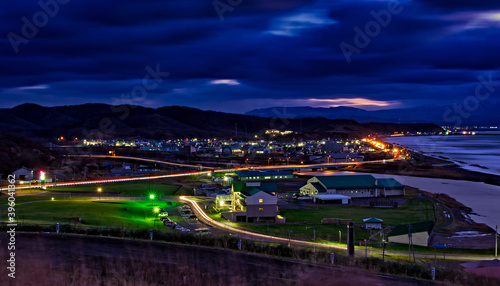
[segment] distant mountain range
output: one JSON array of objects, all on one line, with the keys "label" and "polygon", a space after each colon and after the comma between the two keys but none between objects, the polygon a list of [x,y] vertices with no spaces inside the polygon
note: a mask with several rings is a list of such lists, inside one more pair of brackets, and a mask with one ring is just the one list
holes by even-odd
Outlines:
[{"label": "distant mountain range", "polygon": [[299,133],[290,135],[297,138],[360,138],[370,134],[402,132],[431,132],[439,130],[439,126],[432,124],[363,123],[359,123],[353,120],[316,118],[288,119],[282,117],[267,118],[256,116],[209,111],[205,111],[193,108],[176,106],[168,106],[154,109],[138,106],[114,106],[103,104],[88,104],[69,106],[45,107],[34,104],[23,104],[9,109],[0,109],[0,131],[21,133],[35,138],[51,138],[63,136],[69,139],[78,138],[128,139],[133,138],[160,139],[193,138],[254,138],[255,134],[263,135],[267,129],[291,130]]},{"label": "distant mountain range", "polygon": [[257,109],[250,111],[244,114],[263,117],[272,118],[278,115],[282,117],[292,118],[323,117],[329,119],[351,119],[361,123],[368,122],[407,123],[434,123],[443,126],[453,126],[457,124],[461,126],[469,126],[478,125],[482,126],[499,125],[500,121],[499,110],[500,112],[500,104],[494,104],[480,106],[477,110],[469,109],[454,110],[452,106],[423,106],[412,108],[392,109],[388,110],[368,111],[363,109],[348,107],[335,107],[325,108],[303,107],[274,107],[261,109]]}]

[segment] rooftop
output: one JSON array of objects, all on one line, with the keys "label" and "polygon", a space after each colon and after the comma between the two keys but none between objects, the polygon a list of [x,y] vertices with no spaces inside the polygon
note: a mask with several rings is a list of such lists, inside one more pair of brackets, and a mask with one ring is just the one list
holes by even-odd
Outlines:
[{"label": "rooftop", "polygon": [[367,223],[383,223],[383,220],[378,218],[366,218],[362,220],[364,221],[362,222]]},{"label": "rooftop", "polygon": [[424,222],[414,223],[410,224],[400,225],[396,226],[388,236],[393,236],[404,235],[409,233],[409,225],[411,225],[411,233],[427,232],[430,233],[433,227],[434,222],[430,221],[426,221]]},{"label": "rooftop", "polygon": [[331,189],[366,188],[375,188],[375,178],[370,175],[340,175],[338,176],[317,176],[317,178],[326,188]]},{"label": "rooftop", "polygon": [[251,170],[247,171],[237,171],[235,172],[236,176],[241,177],[263,176],[279,176],[288,175],[292,175],[294,174],[290,171],[281,171],[277,172],[277,171],[270,172],[260,171]]}]

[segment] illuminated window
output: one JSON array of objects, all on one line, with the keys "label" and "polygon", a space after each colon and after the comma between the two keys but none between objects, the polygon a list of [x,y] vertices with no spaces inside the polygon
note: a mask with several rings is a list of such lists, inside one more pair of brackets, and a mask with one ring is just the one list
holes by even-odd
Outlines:
[{"label": "illuminated window", "polygon": [[263,208],[259,208],[259,212],[263,212]]},{"label": "illuminated window", "polygon": [[263,203],[263,199],[259,199],[259,203]]}]

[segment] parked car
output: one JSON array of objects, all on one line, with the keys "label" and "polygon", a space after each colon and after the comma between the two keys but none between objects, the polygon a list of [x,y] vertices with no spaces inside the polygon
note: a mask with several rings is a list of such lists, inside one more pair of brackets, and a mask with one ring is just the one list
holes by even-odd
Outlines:
[{"label": "parked car", "polygon": [[164,224],[168,227],[173,228],[178,224],[176,222],[172,221],[168,221]]},{"label": "parked car", "polygon": [[179,231],[185,232],[190,231],[190,230],[179,225],[176,225],[174,229],[174,230]]},{"label": "parked car", "polygon": [[163,211],[159,213],[159,217],[164,217],[168,216],[168,212],[164,211]]}]

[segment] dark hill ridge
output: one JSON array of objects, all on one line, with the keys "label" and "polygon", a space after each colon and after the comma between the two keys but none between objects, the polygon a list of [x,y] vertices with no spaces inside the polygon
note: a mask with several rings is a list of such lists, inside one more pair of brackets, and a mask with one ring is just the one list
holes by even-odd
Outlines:
[{"label": "dark hill ridge", "polygon": [[213,137],[232,138],[236,137],[236,125],[238,138],[251,138],[256,134],[264,134],[266,129],[292,130],[301,134],[294,134],[293,137],[316,138],[360,138],[370,134],[402,132],[433,132],[440,129],[436,124],[399,124],[377,123],[359,123],[353,120],[341,119],[311,118],[288,119],[284,118],[266,118],[257,116],[198,110],[194,108],[177,106],[168,106],[155,109],[139,106],[114,106],[103,104],[88,104],[69,106],[45,107],[34,104],[23,104],[10,109],[0,109],[0,130],[5,130],[22,133],[36,137],[52,138],[60,136],[84,138],[136,138],[159,139],[190,138],[209,138]]},{"label": "dark hill ridge", "polygon": [[[322,117],[330,119],[353,119],[361,123],[373,122],[396,123],[435,123],[440,125],[449,126],[460,124],[463,126],[470,125],[488,126],[492,125],[497,126],[500,122],[500,118],[497,111],[500,110],[500,104],[496,103],[482,102],[477,110],[473,110],[466,113],[470,115],[465,117],[458,117],[458,113],[454,112],[452,106],[422,106],[409,108],[369,111],[362,109],[350,107],[335,107],[325,108],[303,107],[276,107],[257,109],[250,111],[244,114],[272,118],[277,112],[289,118]],[[460,123],[456,120],[460,118]]]}]

